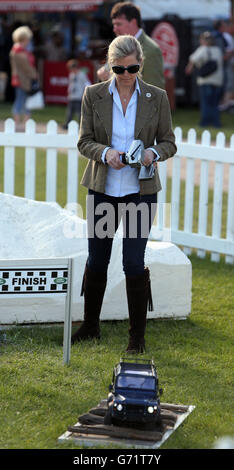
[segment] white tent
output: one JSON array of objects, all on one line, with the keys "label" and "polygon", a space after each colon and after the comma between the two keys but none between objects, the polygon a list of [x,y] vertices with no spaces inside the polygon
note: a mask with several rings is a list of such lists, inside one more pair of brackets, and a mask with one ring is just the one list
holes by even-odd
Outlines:
[{"label": "white tent", "polygon": [[160,18],[164,15],[168,14],[177,15],[183,19],[194,18],[203,18],[201,17],[212,19],[224,18],[229,18],[231,13],[231,4],[230,0],[161,0],[135,0],[135,4],[140,7],[141,11],[142,19],[145,20]]}]

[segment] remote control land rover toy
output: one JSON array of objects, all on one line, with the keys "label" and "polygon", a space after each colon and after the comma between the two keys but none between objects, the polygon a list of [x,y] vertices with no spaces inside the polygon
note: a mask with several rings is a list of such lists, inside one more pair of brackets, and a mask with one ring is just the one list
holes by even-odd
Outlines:
[{"label": "remote control land rover toy", "polygon": [[156,368],[152,360],[146,359],[139,359],[123,358],[114,368],[112,384],[109,387],[109,393],[107,401],[107,410],[104,419],[104,424],[109,425],[114,424],[118,425],[125,424],[147,424],[154,425],[160,423],[160,400],[159,396],[163,391],[158,389],[158,380]]}]

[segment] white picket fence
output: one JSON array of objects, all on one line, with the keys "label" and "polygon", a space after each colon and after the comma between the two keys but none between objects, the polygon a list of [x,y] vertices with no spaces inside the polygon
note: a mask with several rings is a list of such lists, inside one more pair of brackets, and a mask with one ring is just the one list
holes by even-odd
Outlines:
[{"label": "white picket fence", "polygon": [[[172,242],[183,247],[188,255],[193,248],[197,249],[198,256],[203,257],[207,251],[211,252],[211,259],[219,262],[220,254],[224,254],[227,263],[234,264],[234,135],[232,135],[229,146],[226,146],[225,135],[221,132],[217,133],[216,145],[212,144],[209,131],[203,131],[201,143],[196,143],[196,133],[192,128],[188,133],[187,140],[183,139],[181,128],[175,128],[177,154],[173,157],[172,184],[170,199],[171,223],[167,225],[165,213],[167,207],[166,198],[168,179],[168,162],[159,163],[159,171],[163,189],[158,194],[159,207],[156,225],[151,232],[151,238],[167,240],[169,235]],[[36,123],[30,119],[26,124],[25,132],[16,132],[13,119],[6,119],[4,132],[0,132],[0,147],[4,147],[4,159],[3,192],[15,195],[15,152],[17,147],[25,147],[25,168],[24,197],[35,200],[36,178],[36,149],[43,148],[46,152],[46,201],[56,201],[57,183],[57,156],[58,150],[67,153],[67,181],[63,183],[66,185],[67,204],[78,203],[77,197],[78,191],[78,163],[79,155],[77,150],[78,130],[78,124],[74,121],[70,122],[67,134],[58,133],[57,123],[49,120],[46,133],[36,133]],[[195,215],[194,205],[195,171],[195,165],[198,160],[200,165],[199,192],[198,226],[195,232],[193,227]],[[212,231],[208,235],[208,223],[209,167],[211,163],[215,165],[214,176],[212,184],[213,193],[212,210]],[[227,216],[225,221],[223,215],[223,175],[224,163],[228,168]],[[181,161],[186,157],[185,192],[185,200],[181,201]],[[181,204],[184,203],[184,225],[182,230],[179,225]],[[221,235],[225,223],[225,237]]]},{"label": "white picket fence", "polygon": [[[218,132],[215,145],[211,145],[211,138],[210,134],[207,130],[202,133],[201,143],[196,143],[196,133],[194,129],[190,129],[187,137],[187,141],[182,140],[182,131],[179,127],[175,129],[177,149],[177,153],[173,158],[172,188],[171,191],[171,238],[174,243],[185,247],[184,250],[188,255],[191,251],[191,248],[196,248],[198,256],[204,257],[207,250],[211,253],[211,259],[219,262],[220,254],[224,254],[226,262],[233,264],[234,260],[234,133],[232,136],[229,147],[226,147],[225,136],[222,132]],[[184,223],[183,230],[179,229],[179,214],[181,203],[181,162],[182,158],[186,158]],[[198,226],[196,232],[193,231],[195,212],[194,210],[195,164],[198,160],[200,165],[199,184]],[[213,191],[212,210],[212,227],[210,236],[207,233],[208,226],[209,190],[209,168],[212,162],[214,165],[214,174],[211,182]],[[160,178],[162,182],[163,189],[159,194],[159,202],[166,202],[167,174],[167,168],[168,162],[159,165]],[[223,183],[224,163],[228,168],[227,215],[226,220],[223,220]],[[225,224],[225,239],[221,236],[223,225],[221,224]]]}]

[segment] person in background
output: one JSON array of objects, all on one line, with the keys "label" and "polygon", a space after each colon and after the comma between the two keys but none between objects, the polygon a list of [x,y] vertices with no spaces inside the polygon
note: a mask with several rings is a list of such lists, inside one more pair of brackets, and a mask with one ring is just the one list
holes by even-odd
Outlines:
[{"label": "person in background", "polygon": [[[162,53],[157,43],[148,36],[142,28],[142,22],[140,8],[130,2],[119,2],[112,7],[111,14],[113,29],[116,36],[125,35],[132,35],[140,42],[144,56],[144,63],[142,71],[142,79],[146,82],[155,86],[165,89],[165,82],[163,66],[163,60]],[[107,63],[97,71],[98,79],[101,81],[109,79],[110,74]]]},{"label": "person in background", "polygon": [[225,54],[225,50],[227,46],[227,42],[224,34],[224,30],[225,24],[223,20],[216,20],[213,25],[214,30],[213,33],[215,44],[216,45],[220,48],[223,55]]},{"label": "person in background", "polygon": [[[80,328],[72,335],[72,343],[100,337],[99,318],[107,281],[107,272],[112,250],[113,239],[121,219],[123,220],[123,269],[125,274],[129,316],[129,343],[127,347],[127,353],[142,353],[145,348],[145,335],[147,308],[153,311],[150,282],[150,270],[144,263],[146,245],[156,211],[157,193],[161,188],[156,162],[165,160],[173,156],[176,151],[175,138],[172,128],[170,108],[166,92],[159,88],[145,83],[139,76],[143,63],[143,54],[139,41],[131,35],[120,35],[111,42],[108,52],[108,64],[113,73],[110,80],[86,87],[82,102],[80,130],[78,148],[81,154],[89,160],[81,182],[88,190],[87,218],[88,230],[88,256],[82,286],[82,295],[84,292],[84,321]],[[151,179],[139,180],[138,175],[139,169],[122,163],[122,154],[127,152],[135,139],[141,140],[144,146],[144,166],[155,165],[155,174]],[[113,214],[111,226],[105,236],[99,231],[101,218],[103,217],[103,206]],[[128,207],[126,215],[124,208]]]},{"label": "person in background", "polygon": [[220,111],[228,111],[234,108],[234,18],[226,22],[223,22],[223,34],[227,45],[225,49],[225,57],[224,55],[225,63],[224,61],[225,67],[225,84],[223,98],[222,102],[219,107]]},{"label": "person in background", "polygon": [[21,116],[24,124],[30,115],[30,112],[26,109],[25,104],[28,92],[30,92],[31,88],[32,80],[34,80],[38,77],[35,65],[35,59],[32,53],[28,49],[29,44],[32,37],[32,32],[28,26],[21,26],[14,31],[12,35],[13,42],[13,46],[10,52],[11,76],[11,84],[15,89],[15,99],[13,105],[13,115],[16,125],[20,124]]},{"label": "person in background", "polygon": [[46,44],[44,49],[45,53],[46,59],[47,60],[51,62],[62,61],[66,61],[68,57],[67,56],[67,52],[64,46],[64,36],[59,26],[56,26],[52,29],[50,37]]},{"label": "person in background", "polygon": [[87,86],[91,84],[88,78],[87,73],[85,68],[80,68],[78,60],[72,59],[67,62],[67,67],[69,71],[68,94],[68,102],[67,106],[66,119],[63,128],[67,130],[69,122],[74,118],[72,117],[76,114],[78,117],[80,119],[81,106],[81,102],[86,85]]},{"label": "person in background", "polygon": [[200,110],[201,114],[200,125],[201,127],[212,126],[217,128],[221,127],[219,107],[219,102],[221,97],[223,81],[223,59],[221,49],[214,45],[214,39],[212,33],[207,31],[202,33],[200,36],[200,46],[190,55],[188,63],[184,72],[188,75],[191,74],[195,67],[198,69],[210,59],[217,61],[217,68],[215,72],[205,77],[197,76],[197,83],[199,87],[200,103]]},{"label": "person in background", "polygon": [[219,107],[219,111],[225,111],[229,109],[233,104],[231,100],[232,91],[234,86],[234,79],[232,70],[232,66],[234,45],[234,39],[231,33],[232,25],[232,20],[223,21],[225,20],[219,20],[214,23],[214,30],[213,34],[215,39],[215,43],[220,49],[222,53],[223,57],[223,70],[224,76],[222,92],[221,97],[221,101]]}]

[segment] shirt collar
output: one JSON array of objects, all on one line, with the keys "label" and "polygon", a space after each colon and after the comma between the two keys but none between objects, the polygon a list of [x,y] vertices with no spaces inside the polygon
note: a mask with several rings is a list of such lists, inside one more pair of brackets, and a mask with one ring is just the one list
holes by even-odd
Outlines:
[{"label": "shirt collar", "polygon": [[[116,89],[116,87],[115,78],[113,78],[109,86],[109,93],[112,94],[113,94]],[[136,76],[135,92],[136,90],[139,94],[140,96],[141,92],[138,79],[137,78]]]},{"label": "shirt collar", "polygon": [[135,37],[137,40],[140,36],[142,32],[142,28],[140,28],[135,35]]}]

